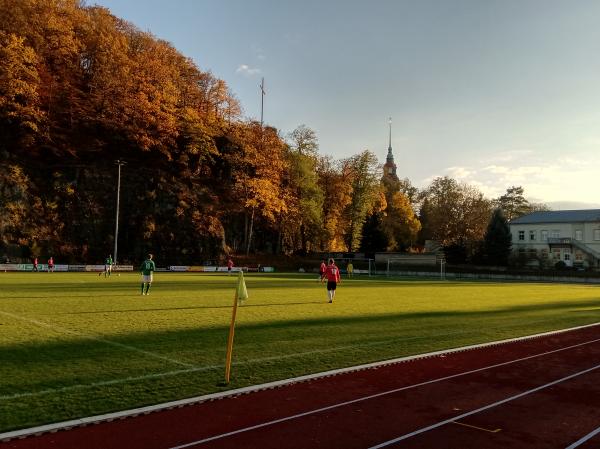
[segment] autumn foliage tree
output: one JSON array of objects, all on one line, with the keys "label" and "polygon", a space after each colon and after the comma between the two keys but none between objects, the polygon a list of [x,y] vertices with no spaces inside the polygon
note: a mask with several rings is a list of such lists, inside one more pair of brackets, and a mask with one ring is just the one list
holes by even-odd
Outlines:
[{"label": "autumn foliage tree", "polygon": [[382,180],[382,186],[385,197],[386,203],[380,226],[387,237],[387,245],[386,249],[392,251],[406,250],[415,244],[418,233],[422,226],[417,218],[409,197],[405,192],[406,183],[390,177],[384,177]]},{"label": "autumn foliage tree", "polygon": [[[226,83],[179,52],[172,45],[111,14],[108,9],[75,0],[0,0],[0,252],[22,259],[35,255],[65,261],[101,261],[114,246],[114,222],[116,202],[116,158],[127,162],[121,177],[119,252],[121,261],[138,261],[147,250],[156,253],[159,264],[198,263],[232,253],[306,253],[314,251],[354,251],[360,247],[365,229],[378,228],[387,241],[387,249],[404,249],[413,242],[420,225],[413,212],[418,204],[424,227],[421,232],[446,244],[466,239],[482,239],[491,211],[491,203],[475,190],[448,178],[439,178],[419,194],[406,178],[389,189],[380,183],[380,167],[374,154],[368,150],[337,161],[319,154],[316,133],[302,124],[284,139],[282,131],[243,117],[241,105]],[[370,247],[380,247],[381,233]],[[498,199],[506,206],[511,198]]]},{"label": "autumn foliage tree", "polygon": [[482,241],[492,210],[491,201],[485,198],[483,194],[473,187],[459,182],[449,177],[438,177],[421,193],[420,221],[422,226],[421,239],[434,239],[444,247],[449,262],[460,263],[467,262],[472,255],[477,244]]}]

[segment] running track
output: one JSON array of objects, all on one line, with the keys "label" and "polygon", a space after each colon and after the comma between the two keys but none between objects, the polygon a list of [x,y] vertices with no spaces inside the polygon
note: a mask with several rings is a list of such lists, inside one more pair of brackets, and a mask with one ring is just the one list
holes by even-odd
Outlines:
[{"label": "running track", "polygon": [[600,447],[600,324],[558,333],[459,351],[449,352],[324,376],[224,398],[81,427],[1,442],[0,448],[29,449],[151,449],[216,448],[227,449],[396,448],[478,448],[495,449],[538,448],[587,449]]}]

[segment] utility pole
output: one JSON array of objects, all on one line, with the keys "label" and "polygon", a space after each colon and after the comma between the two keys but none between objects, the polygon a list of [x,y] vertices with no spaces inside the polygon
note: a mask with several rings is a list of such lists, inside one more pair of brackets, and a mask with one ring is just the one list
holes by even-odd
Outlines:
[{"label": "utility pole", "polygon": [[127,163],[119,159],[114,162],[118,167],[117,195],[116,208],[115,228],[114,245],[114,250],[113,254],[114,254],[113,262],[116,267],[117,263],[118,240],[119,218],[120,196],[120,189],[121,167]]},{"label": "utility pole", "polygon": [[261,91],[261,129],[263,125],[264,113],[264,97],[266,93],[264,89],[264,78],[263,76],[260,87]]},{"label": "utility pole", "polygon": [[[260,87],[261,93],[261,127],[260,132],[261,130],[261,136],[260,149],[262,152],[263,138],[264,111],[264,97],[266,93],[264,89],[264,76],[261,81]],[[248,255],[250,250],[251,242],[253,234],[253,225],[255,212],[255,208],[253,208],[250,223],[246,248],[246,255]]]}]

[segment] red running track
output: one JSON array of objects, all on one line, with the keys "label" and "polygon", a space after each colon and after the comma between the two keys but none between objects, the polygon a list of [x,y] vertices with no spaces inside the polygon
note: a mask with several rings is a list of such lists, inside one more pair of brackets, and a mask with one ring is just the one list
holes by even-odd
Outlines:
[{"label": "red running track", "polygon": [[384,448],[529,448],[600,448],[600,325],[545,336],[473,349],[309,380],[280,387],[159,412],[1,443],[0,448],[27,449],[137,449],[207,448],[238,449]]}]

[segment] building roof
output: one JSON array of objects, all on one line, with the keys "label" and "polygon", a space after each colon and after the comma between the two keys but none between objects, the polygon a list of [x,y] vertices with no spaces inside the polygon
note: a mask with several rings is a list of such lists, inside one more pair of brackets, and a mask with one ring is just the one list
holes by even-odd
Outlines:
[{"label": "building roof", "polygon": [[525,215],[510,221],[510,224],[521,224],[556,223],[587,222],[600,222],[600,209],[589,209],[585,210],[572,210],[550,211],[540,211]]}]

